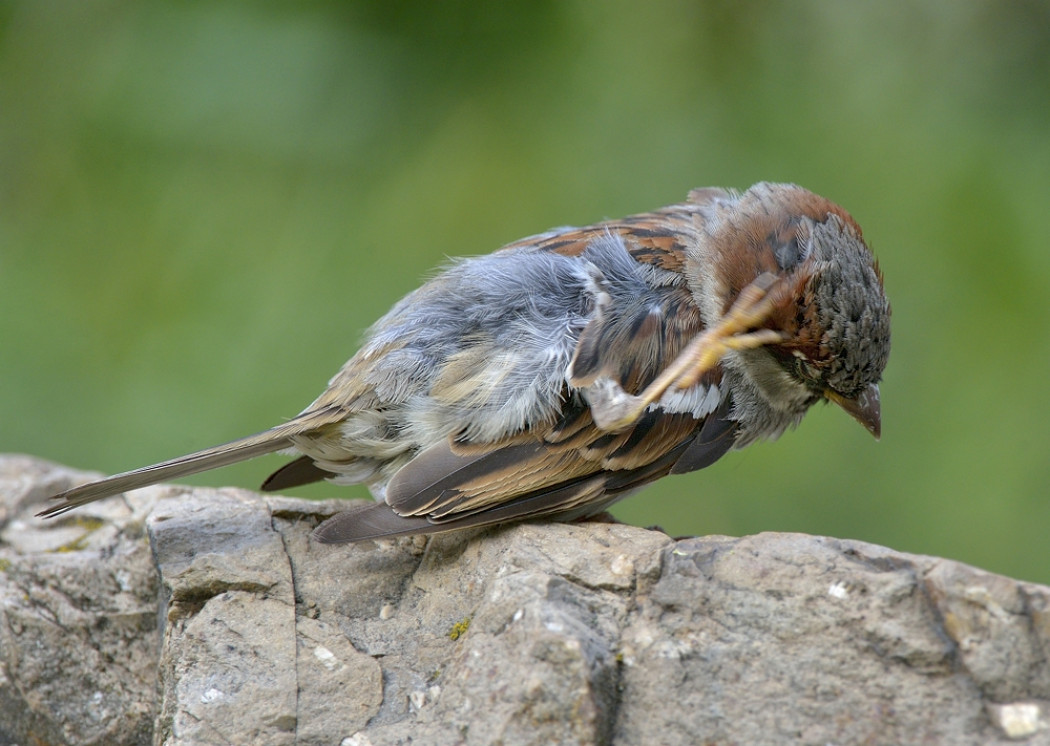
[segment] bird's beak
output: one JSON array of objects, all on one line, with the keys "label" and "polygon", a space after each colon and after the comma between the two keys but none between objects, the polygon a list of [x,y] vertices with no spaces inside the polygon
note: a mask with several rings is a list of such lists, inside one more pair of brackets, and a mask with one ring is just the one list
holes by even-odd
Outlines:
[{"label": "bird's beak", "polygon": [[824,392],[826,398],[841,408],[862,425],[878,440],[881,435],[881,421],[880,392],[877,384],[871,384],[854,398],[848,398],[829,389]]}]

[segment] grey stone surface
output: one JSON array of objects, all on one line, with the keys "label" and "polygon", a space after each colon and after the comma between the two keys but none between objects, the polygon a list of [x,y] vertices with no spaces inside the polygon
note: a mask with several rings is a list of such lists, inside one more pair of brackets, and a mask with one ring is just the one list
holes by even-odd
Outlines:
[{"label": "grey stone surface", "polygon": [[0,457],[0,743],[29,744],[476,744],[943,744],[1050,743],[1050,588],[1022,583],[947,560],[902,554],[864,543],[793,534],[672,540],[661,533],[615,524],[527,525],[463,534],[330,547],[310,542],[310,529],[345,503],[266,498],[242,490],[158,487],[96,504],[47,524],[31,517],[45,495],[87,475],[27,457]]},{"label": "grey stone surface", "polygon": [[37,504],[48,494],[85,478],[82,474],[26,457],[0,457],[0,728],[0,744],[122,744],[149,743],[155,716],[156,655],[159,641],[157,619],[157,578],[143,528],[150,498],[109,501],[58,526],[47,526],[31,517]]}]

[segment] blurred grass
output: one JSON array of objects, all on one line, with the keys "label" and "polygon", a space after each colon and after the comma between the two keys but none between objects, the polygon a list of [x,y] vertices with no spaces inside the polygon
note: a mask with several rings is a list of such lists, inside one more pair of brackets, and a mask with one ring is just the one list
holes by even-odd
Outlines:
[{"label": "blurred grass", "polygon": [[[5,2],[0,16],[0,451],[24,452],[110,473],[253,432],[300,411],[355,349],[365,328],[447,256],[485,253],[513,239],[557,225],[586,223],[678,201],[694,185],[746,186],[759,179],[796,181],[843,204],[857,218],[880,258],[894,309],[894,348],[883,389],[884,437],[878,445],[841,413],[820,407],[783,440],[732,454],[706,471],[661,482],[616,508],[622,519],[683,534],[788,530],[864,539],[908,551],[948,556],[1021,578],[1050,583],[1050,516],[1048,288],[1050,271],[1044,224],[1050,196],[1050,5],[966,0],[890,5],[828,2],[468,3],[67,2]],[[280,459],[198,476],[195,483],[256,485]],[[364,496],[364,490],[318,487],[302,494]]]}]

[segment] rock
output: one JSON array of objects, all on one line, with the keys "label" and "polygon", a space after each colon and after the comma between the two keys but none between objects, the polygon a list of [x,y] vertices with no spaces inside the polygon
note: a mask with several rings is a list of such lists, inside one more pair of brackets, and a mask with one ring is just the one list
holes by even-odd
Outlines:
[{"label": "rock", "polygon": [[111,501],[52,527],[31,517],[36,505],[50,493],[84,479],[82,474],[24,457],[0,457],[0,592],[0,744],[149,743],[155,717],[156,654],[159,640],[157,618],[157,579],[143,527],[148,504],[140,499]]},{"label": "rock", "polygon": [[791,534],[673,540],[660,533],[617,524],[528,524],[469,533],[341,546],[318,545],[308,538],[313,526],[347,504],[264,497],[236,489],[157,487],[101,502],[47,523],[31,517],[47,494],[88,476],[26,457],[0,457],[0,743],[109,744],[162,743],[385,744],[1050,743],[1050,588],[999,577],[952,561],[897,553],[871,544]]}]

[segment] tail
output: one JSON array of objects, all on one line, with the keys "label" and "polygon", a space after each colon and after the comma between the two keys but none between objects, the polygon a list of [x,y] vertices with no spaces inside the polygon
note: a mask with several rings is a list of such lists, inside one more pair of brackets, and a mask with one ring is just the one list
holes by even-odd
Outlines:
[{"label": "tail", "polygon": [[110,496],[171,479],[175,479],[208,470],[225,466],[265,454],[281,450],[293,446],[290,436],[305,430],[300,417],[272,429],[197,452],[149,466],[112,476],[73,488],[52,497],[56,504],[36,514],[43,517],[53,517],[85,504]]}]

